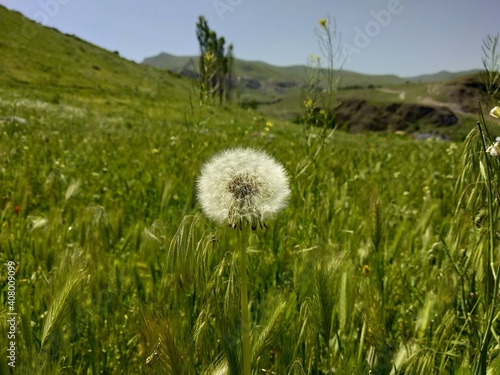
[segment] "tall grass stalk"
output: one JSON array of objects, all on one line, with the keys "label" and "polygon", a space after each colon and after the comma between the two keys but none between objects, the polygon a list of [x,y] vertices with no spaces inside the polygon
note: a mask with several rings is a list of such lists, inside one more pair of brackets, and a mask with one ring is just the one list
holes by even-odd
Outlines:
[{"label": "tall grass stalk", "polygon": [[239,233],[239,256],[240,278],[240,282],[241,320],[242,318],[241,327],[242,357],[243,375],[251,375],[251,355],[250,344],[251,340],[250,333],[248,297],[248,290],[247,286],[248,282],[246,252],[246,237],[245,233],[248,228],[240,228]]},{"label": "tall grass stalk", "polygon": [[318,21],[319,27],[316,31],[319,47],[322,55],[326,60],[326,68],[322,65],[320,56],[311,55],[308,67],[306,71],[303,98],[304,114],[302,119],[305,138],[305,146],[306,154],[304,160],[299,166],[298,176],[310,169],[310,174],[314,174],[317,168],[317,159],[325,146],[331,139],[337,126],[335,119],[334,110],[337,105],[336,98],[336,91],[339,83],[336,77],[336,62],[338,57],[340,45],[336,46],[337,38],[336,25],[328,18],[323,18]]},{"label": "tall grass stalk", "polygon": [[[479,120],[477,124],[480,135],[484,165],[482,169],[483,173],[483,177],[487,186],[488,240],[488,244],[487,249],[483,263],[485,282],[485,298],[486,302],[485,309],[485,323],[479,349],[479,357],[476,363],[474,375],[486,375],[488,368],[488,359],[490,348],[490,343],[494,333],[494,329],[493,325],[498,318],[497,313],[497,303],[500,284],[500,258],[495,256],[496,242],[496,231],[495,224],[497,220],[497,211],[494,204],[498,204],[498,195],[497,184],[493,184],[493,180],[498,180],[494,176],[491,157],[488,152],[488,146],[491,142],[480,102],[478,108]],[[491,106],[500,87],[500,57],[497,50],[498,40],[498,34],[493,37],[488,35],[483,42],[483,65],[484,67],[483,78],[487,93],[486,105]]]},{"label": "tall grass stalk", "polygon": [[[482,334],[482,338],[479,350],[479,356],[474,374],[479,375],[485,375],[487,372],[488,362],[487,362],[490,343],[492,336],[492,327],[494,322],[497,318],[496,314],[497,308],[497,302],[500,280],[500,259],[496,259],[494,255],[496,246],[495,235],[496,209],[494,211],[494,203],[498,202],[494,196],[494,188],[492,182],[493,176],[491,164],[487,150],[485,135],[486,129],[482,130],[485,122],[483,113],[480,106],[480,120],[477,124],[480,134],[483,150],[484,159],[486,167],[485,170],[485,181],[487,185],[488,217],[488,245],[483,264],[486,285],[485,289],[486,293],[486,324]],[[495,262],[497,264],[495,269]]]},{"label": "tall grass stalk", "polygon": [[483,53],[483,58],[482,60],[484,69],[482,73],[483,81],[485,85],[487,94],[487,102],[485,103],[490,109],[493,100],[499,91],[500,89],[500,55],[498,48],[499,34],[493,35],[495,36],[488,35],[484,38],[482,47]]}]

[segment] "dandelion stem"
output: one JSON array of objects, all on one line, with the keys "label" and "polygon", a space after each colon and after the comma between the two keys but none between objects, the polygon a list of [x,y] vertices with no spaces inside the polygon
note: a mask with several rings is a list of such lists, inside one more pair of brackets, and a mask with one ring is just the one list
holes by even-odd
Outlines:
[{"label": "dandelion stem", "polygon": [[250,343],[249,317],[248,308],[247,275],[246,255],[246,251],[245,230],[240,230],[239,233],[240,257],[241,291],[240,295],[241,299],[241,334],[243,358],[243,375],[250,375],[251,371],[250,360],[251,360]]}]

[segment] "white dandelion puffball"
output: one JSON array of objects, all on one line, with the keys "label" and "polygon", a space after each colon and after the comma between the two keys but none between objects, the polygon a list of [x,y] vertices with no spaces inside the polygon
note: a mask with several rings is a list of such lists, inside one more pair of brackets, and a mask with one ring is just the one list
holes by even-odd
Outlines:
[{"label": "white dandelion puffball", "polygon": [[213,157],[203,165],[197,184],[198,199],[205,214],[219,223],[227,222],[231,228],[241,227],[243,221],[248,222],[254,231],[259,226],[265,226],[265,221],[272,218],[274,214],[285,207],[290,193],[286,171],[281,164],[263,152],[247,148],[236,148],[223,151]]}]

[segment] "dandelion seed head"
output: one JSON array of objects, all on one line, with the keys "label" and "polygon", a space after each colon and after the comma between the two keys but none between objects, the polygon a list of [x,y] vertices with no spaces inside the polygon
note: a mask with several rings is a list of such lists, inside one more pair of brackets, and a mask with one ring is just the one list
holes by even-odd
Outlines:
[{"label": "dandelion seed head", "polygon": [[210,218],[221,223],[226,222],[232,228],[240,227],[243,222],[248,222],[253,229],[264,226],[266,221],[272,219],[275,214],[286,206],[287,200],[290,193],[287,174],[283,166],[265,153],[247,148],[236,148],[224,151],[216,155],[203,165],[200,176],[197,182],[197,188],[198,198],[203,211]]}]

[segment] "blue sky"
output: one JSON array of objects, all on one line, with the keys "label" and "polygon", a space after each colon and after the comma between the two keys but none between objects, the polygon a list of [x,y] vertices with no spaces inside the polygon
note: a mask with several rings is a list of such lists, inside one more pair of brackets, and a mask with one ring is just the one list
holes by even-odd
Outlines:
[{"label": "blue sky", "polygon": [[405,77],[437,72],[442,70],[457,71],[482,67],[482,41],[487,34],[494,35],[500,32],[500,0],[308,0],[132,0],[0,0],[0,4],[66,33],[72,34],[111,51],[119,51],[122,56],[140,62],[145,58],[164,52],[180,55],[193,55],[199,52],[194,28],[199,15],[205,16],[211,29],[234,45],[235,57],[247,60],[258,60],[281,66],[300,64],[306,64],[310,54],[321,55],[316,34],[318,19],[326,16],[335,21],[340,38],[337,42],[344,53],[339,56],[339,61],[344,60],[343,69],[372,74],[395,74]]}]

